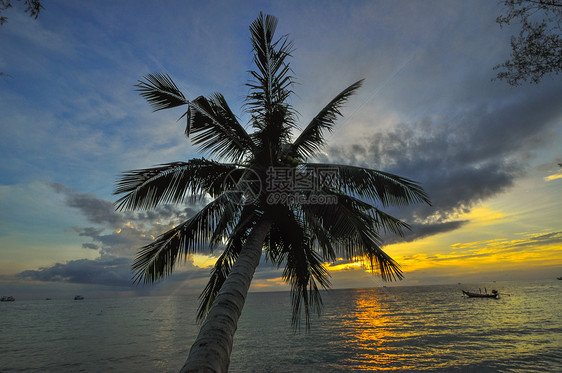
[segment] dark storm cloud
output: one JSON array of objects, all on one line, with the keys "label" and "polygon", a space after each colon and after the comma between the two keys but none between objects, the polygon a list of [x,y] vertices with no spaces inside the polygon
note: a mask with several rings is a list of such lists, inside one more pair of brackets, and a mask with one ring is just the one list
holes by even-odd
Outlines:
[{"label": "dark storm cloud", "polygon": [[64,195],[66,204],[70,207],[78,209],[91,223],[100,224],[108,224],[113,227],[117,227],[124,223],[123,216],[115,211],[115,207],[111,202],[97,198],[97,197],[91,194],[77,193],[61,183],[50,183],[50,186],[58,193]]},{"label": "dark storm cloud", "polygon": [[[74,260],[63,263],[57,263],[52,266],[40,268],[36,270],[26,270],[16,275],[18,278],[32,281],[53,282],[59,282],[81,284],[101,285],[122,288],[138,289],[137,285],[133,283],[132,278],[131,265],[133,261],[131,258],[102,255],[101,257],[93,260],[87,259]],[[190,262],[188,262],[182,266],[189,268],[188,272],[185,271],[174,274],[173,282],[179,283],[186,281],[195,281],[209,277],[209,270],[196,267]]]},{"label": "dark storm cloud", "polygon": [[65,282],[83,284],[92,284],[123,287],[129,287],[132,285],[130,267],[132,262],[130,258],[103,256],[101,258],[93,260],[85,259],[75,260],[64,263],[57,263],[50,267],[40,268],[37,270],[27,270],[18,274],[17,277],[28,280],[50,282]]},{"label": "dark storm cloud", "polygon": [[561,87],[551,86],[547,89],[532,92],[520,91],[495,102],[481,103],[476,98],[472,105],[466,104],[450,119],[433,118],[413,123],[403,123],[387,131],[373,134],[364,141],[355,145],[329,148],[326,160],[336,163],[353,164],[391,172],[420,182],[431,198],[432,206],[419,205],[395,210],[391,209],[392,213],[402,217],[415,224],[413,233],[408,233],[405,239],[409,240],[459,228],[464,222],[450,222],[455,213],[469,211],[472,206],[507,190],[525,173],[525,168],[536,152],[548,143],[551,131],[556,127],[562,112],[559,100],[562,95]]},{"label": "dark storm cloud", "polygon": [[92,243],[84,243],[83,242],[82,247],[87,249],[96,250],[96,251],[100,249],[101,248],[97,245]]},{"label": "dark storm cloud", "polygon": [[469,222],[464,220],[462,221],[451,221],[440,223],[411,224],[411,230],[406,230],[404,236],[388,235],[384,235],[384,244],[390,244],[400,242],[411,242],[426,237],[455,230]]}]

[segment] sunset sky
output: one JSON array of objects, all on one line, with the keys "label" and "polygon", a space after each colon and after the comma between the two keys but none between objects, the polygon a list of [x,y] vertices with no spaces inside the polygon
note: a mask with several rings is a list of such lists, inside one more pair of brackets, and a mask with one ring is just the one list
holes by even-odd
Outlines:
[{"label": "sunset sky", "polygon": [[[502,28],[494,21],[503,8],[494,1],[226,1],[186,2],[174,1],[47,1],[37,21],[26,15],[20,2],[5,13],[9,21],[0,27],[0,218],[0,294],[23,298],[64,297],[76,294],[107,296],[196,291],[204,286],[213,257],[195,255],[168,280],[151,287],[132,285],[130,268],[135,251],[167,228],[192,215],[200,206],[165,206],[153,212],[115,213],[113,187],[119,172],[201,156],[183,134],[183,122],[176,122],[182,111],[153,112],[133,87],[147,73],[162,72],[170,74],[188,99],[221,91],[244,124],[249,116],[241,109],[252,59],[248,27],[261,11],[279,17],[278,35],[289,34],[296,47],[291,61],[297,83],[292,101],[304,126],[335,95],[358,79],[366,79],[363,88],[348,102],[320,160],[385,170],[420,182],[432,198],[432,206],[417,205],[390,211],[411,224],[413,230],[403,238],[388,236],[385,250],[401,264],[406,278],[396,285],[436,284],[489,281],[553,279],[562,275],[562,76],[547,76],[540,84],[515,87],[494,79],[493,67],[509,58],[509,41],[518,25]],[[356,263],[342,260],[330,265],[334,288],[388,286]],[[254,278],[253,290],[282,290],[281,272],[269,263],[262,263]]]}]

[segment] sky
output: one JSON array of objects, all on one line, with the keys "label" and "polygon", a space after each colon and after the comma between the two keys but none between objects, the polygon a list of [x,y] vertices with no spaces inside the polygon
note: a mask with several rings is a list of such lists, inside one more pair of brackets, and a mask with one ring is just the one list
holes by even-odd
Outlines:
[{"label": "sky", "polygon": [[[562,275],[562,156],[562,76],[548,76],[540,83],[513,87],[495,78],[493,67],[509,58],[509,39],[517,30],[517,24],[501,28],[494,19],[502,13],[502,5],[492,1],[243,1],[85,1],[79,2],[48,0],[36,21],[25,14],[19,2],[5,13],[9,21],[0,27],[0,252],[0,293],[22,299],[82,295],[99,297],[196,292],[204,287],[216,253],[192,255],[171,277],[153,286],[132,285],[130,266],[138,249],[172,226],[192,216],[201,206],[163,206],[153,211],[115,212],[114,182],[123,171],[202,156],[184,135],[180,109],[154,113],[133,86],[148,73],[169,73],[188,99],[221,91],[243,124],[249,120],[242,107],[252,59],[248,27],[261,11],[279,17],[278,35],[288,34],[295,48],[290,61],[297,82],[291,102],[299,113],[301,129],[332,98],[356,80],[365,79],[362,89],[348,102],[327,146],[315,161],[349,164],[391,172],[420,182],[430,196],[433,205],[416,205],[389,210],[413,227],[404,237],[385,236],[385,251],[400,263],[406,278],[396,283],[385,283],[357,263],[341,259],[329,265],[333,288],[439,284],[513,280],[550,280]],[[286,290],[280,270],[263,261],[255,275],[251,291]]]}]

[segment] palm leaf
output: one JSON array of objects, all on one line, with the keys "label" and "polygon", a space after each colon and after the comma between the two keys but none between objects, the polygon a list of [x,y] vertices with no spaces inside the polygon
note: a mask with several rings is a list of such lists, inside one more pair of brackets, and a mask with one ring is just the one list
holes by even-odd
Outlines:
[{"label": "palm leaf", "polygon": [[178,258],[184,257],[189,254],[213,248],[208,245],[215,233],[217,224],[220,219],[225,207],[232,199],[231,193],[238,193],[229,191],[208,204],[199,212],[191,218],[156,238],[153,242],[141,248],[135,259],[132,268],[134,274],[133,278],[135,283],[139,283],[143,279],[145,283],[156,281],[171,274]]},{"label": "palm leaf", "polygon": [[353,197],[333,191],[321,190],[325,194],[331,194],[337,197],[337,203],[320,205],[302,205],[301,207],[306,217],[306,222],[314,219],[320,223],[325,232],[329,232],[335,252],[347,259],[366,258],[372,272],[377,267],[382,279],[387,280],[402,278],[400,266],[382,250],[382,242],[377,230],[384,224],[387,228],[399,231],[408,225],[402,223],[398,223],[398,219],[391,220],[388,216],[381,215],[376,212],[370,212],[369,205]]},{"label": "palm leaf", "polygon": [[311,311],[320,315],[323,304],[318,285],[325,289],[330,287],[329,275],[319,255],[312,248],[306,240],[302,240],[299,245],[292,245],[286,253],[286,261],[283,273],[283,279],[289,283],[291,287],[292,313],[292,324],[294,328],[300,327],[301,313],[304,311],[306,329],[309,330],[310,326],[310,317]]},{"label": "palm leaf", "polygon": [[272,207],[270,206],[268,210],[269,215],[273,217],[273,223],[265,240],[266,259],[279,266],[283,263],[285,253],[289,251],[291,246],[297,242],[301,243],[302,239],[298,238],[304,234],[302,224],[297,223],[294,213],[289,207],[281,205],[276,205]]},{"label": "palm leaf", "polygon": [[285,35],[274,42],[274,37],[277,25],[277,18],[260,13],[258,18],[250,25],[251,40],[254,52],[254,64],[256,69],[250,72],[252,79],[247,85],[250,89],[246,99],[245,106],[252,117],[251,125],[256,129],[251,136],[256,146],[253,155],[255,159],[260,159],[262,163],[271,164],[277,161],[282,144],[291,141],[291,131],[294,126],[295,112],[287,100],[292,93],[291,87],[293,83],[290,65],[286,61],[292,51],[292,44]]},{"label": "palm leaf", "polygon": [[[213,246],[217,246],[224,237],[230,237],[235,230],[238,229],[238,225],[240,221],[240,216],[243,210],[243,205],[239,203],[239,201],[231,198],[225,205],[212,237],[211,236],[210,244]],[[242,194],[237,192],[237,196],[238,195]]]},{"label": "palm leaf", "polygon": [[283,279],[291,285],[292,310],[292,324],[295,329],[300,326],[301,315],[304,311],[306,328],[309,329],[311,312],[321,313],[322,301],[319,290],[318,285],[325,289],[330,287],[329,277],[321,256],[314,249],[313,240],[300,216],[296,215],[290,208],[279,206],[269,211],[274,217],[274,222],[266,239],[266,249],[270,260],[279,266],[284,265]]},{"label": "palm leaf", "polygon": [[239,161],[246,153],[251,151],[254,147],[252,139],[238,121],[236,117],[232,112],[223,96],[217,93],[208,99],[201,96],[190,102],[188,116],[188,123],[186,129],[186,136],[193,134],[192,139],[193,143],[200,146],[200,150],[217,156],[223,158],[229,158],[235,161]]},{"label": "palm leaf", "polygon": [[411,226],[403,221],[388,214],[374,207],[372,211],[372,216],[374,217],[376,222],[375,225],[377,229],[381,229],[385,232],[390,232],[404,237],[404,230],[411,230]]},{"label": "palm leaf", "polygon": [[336,254],[333,243],[334,240],[329,231],[322,226],[322,219],[311,214],[306,214],[301,211],[302,219],[310,236],[312,244],[322,251],[322,259],[327,262],[332,262],[336,260]]},{"label": "palm leaf", "polygon": [[[250,72],[254,80],[248,83],[250,90],[247,99],[246,104],[254,118],[253,125],[259,129],[269,126],[278,126],[288,123],[276,119],[281,112],[287,112],[286,100],[292,92],[290,88],[294,81],[290,74],[291,70],[286,58],[290,56],[292,51],[292,43],[288,41],[285,35],[275,42],[273,40],[278,21],[276,17],[260,13],[258,18],[250,25],[251,40],[254,52],[254,64],[258,70]],[[287,118],[285,114],[280,118]]]},{"label": "palm leaf", "polygon": [[189,104],[188,100],[187,100],[168,74],[154,73],[156,74],[148,74],[144,77],[145,81],[139,80],[139,82],[136,86],[141,96],[145,98],[155,111],[162,110]]},{"label": "palm leaf", "polygon": [[302,166],[305,170],[312,171],[321,178],[320,182],[324,185],[328,185],[346,193],[375,201],[381,202],[383,206],[393,205],[402,206],[414,203],[422,202],[430,204],[429,197],[422,187],[417,183],[409,179],[385,172],[371,169],[353,166],[315,163],[307,163]]},{"label": "palm leaf", "polygon": [[186,197],[195,198],[200,197],[207,193],[213,196],[218,196],[224,189],[234,186],[227,183],[240,176],[243,171],[230,164],[224,164],[204,159],[193,159],[187,162],[177,162],[165,164],[160,166],[146,169],[128,171],[117,181],[114,195],[126,194],[115,202],[117,210],[151,209],[162,203],[182,203]]},{"label": "palm leaf", "polygon": [[338,116],[343,116],[340,110],[343,105],[355,91],[361,87],[363,79],[352,84],[340,93],[317,114],[294,142],[291,153],[300,155],[304,158],[311,157],[325,145],[325,139],[322,131],[328,130],[331,133]]}]

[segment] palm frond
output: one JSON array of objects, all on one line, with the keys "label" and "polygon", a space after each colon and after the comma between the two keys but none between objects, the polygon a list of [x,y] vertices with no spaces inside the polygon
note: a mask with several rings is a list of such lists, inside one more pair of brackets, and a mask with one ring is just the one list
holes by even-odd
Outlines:
[{"label": "palm frond", "polygon": [[177,260],[191,253],[212,249],[209,245],[225,207],[232,199],[231,193],[237,193],[229,191],[208,204],[198,213],[180,225],[171,229],[158,237],[151,243],[140,249],[132,266],[134,283],[139,283],[142,279],[146,283],[156,281],[171,274]]},{"label": "palm frond", "polygon": [[155,111],[162,110],[189,104],[189,102],[168,74],[155,73],[145,75],[145,81],[139,80],[139,83],[135,85],[143,98],[145,98]]},{"label": "palm frond", "polygon": [[319,287],[326,289],[330,288],[329,274],[320,257],[305,240],[298,246],[292,246],[286,254],[286,261],[283,273],[283,278],[291,285],[292,315],[292,324],[295,329],[300,327],[301,315],[304,311],[306,329],[309,330],[310,326],[310,317],[311,311],[320,315],[323,305]]},{"label": "palm frond", "polygon": [[188,137],[192,134],[192,140],[195,145],[199,145],[201,150],[222,158],[227,158],[238,161],[248,152],[254,148],[254,144],[250,136],[238,121],[236,117],[232,112],[222,94],[216,93],[208,99],[202,96],[198,97],[189,103],[188,121],[185,133]]},{"label": "palm frond", "polygon": [[[243,211],[243,205],[239,203],[239,201],[231,197],[228,202],[225,203],[223,211],[217,224],[214,232],[209,243],[213,246],[219,245],[224,237],[230,237],[238,226],[237,226],[240,221],[240,216]],[[236,195],[240,195],[241,193],[235,191]]]},{"label": "palm frond", "polygon": [[274,114],[284,108],[286,112],[288,107],[286,100],[292,92],[290,88],[294,81],[290,74],[291,70],[286,58],[290,56],[292,51],[292,44],[285,35],[275,42],[273,40],[278,21],[276,17],[260,13],[258,18],[250,25],[251,40],[254,52],[254,64],[258,70],[250,71],[253,79],[248,85],[250,89],[247,99],[246,104],[254,118],[253,125],[259,129],[269,125],[277,126],[284,123],[274,119]]},{"label": "palm frond", "polygon": [[349,195],[337,190],[322,188],[320,194],[332,196],[335,200],[344,202],[344,206],[350,206],[358,212],[359,216],[373,224],[377,231],[383,231],[403,236],[406,230],[411,230],[410,225],[403,221],[390,215],[370,204],[351,195]]},{"label": "palm frond", "polygon": [[318,285],[325,289],[330,287],[329,275],[323,264],[323,257],[315,251],[314,239],[309,234],[306,225],[298,215],[290,208],[280,206],[274,209],[274,222],[266,239],[266,251],[270,260],[278,266],[284,265],[283,279],[291,285],[292,311],[292,324],[295,329],[300,327],[301,315],[304,311],[306,328],[309,329],[311,311],[320,314],[322,307],[322,301]]},{"label": "palm frond", "polygon": [[309,233],[312,244],[322,251],[322,260],[326,262],[331,262],[335,261],[337,257],[333,242],[334,241],[329,231],[322,226],[322,219],[317,216],[314,216],[310,214],[306,214],[301,212],[302,218],[307,230]]},{"label": "palm frond", "polygon": [[279,267],[282,263],[285,255],[297,241],[300,246],[304,232],[302,225],[298,223],[293,211],[289,207],[281,205],[269,206],[268,215],[273,217],[273,223],[265,240],[266,261],[268,260]]},{"label": "palm frond", "polygon": [[378,267],[378,272],[383,280],[389,280],[402,278],[400,266],[382,250],[382,241],[377,230],[383,225],[389,229],[399,231],[408,225],[397,221],[398,219],[391,220],[388,216],[384,216],[372,210],[369,205],[355,198],[338,192],[325,189],[320,193],[329,194],[337,197],[337,203],[318,205],[301,205],[307,221],[314,219],[321,225],[325,232],[329,232],[333,248],[338,255],[350,260],[363,257],[367,259],[371,271]]},{"label": "palm frond", "polygon": [[389,232],[400,236],[404,236],[405,230],[411,230],[410,225],[403,221],[390,215],[379,209],[374,208],[371,211],[376,221],[375,225],[377,229],[381,229],[385,232]]},{"label": "palm frond", "polygon": [[385,172],[366,168],[344,165],[312,163],[307,163],[302,166],[305,170],[310,170],[320,177],[320,182],[324,185],[328,185],[346,193],[379,202],[384,206],[392,205],[401,206],[420,202],[430,204],[429,196],[419,184],[409,179]]},{"label": "palm frond", "polygon": [[114,195],[126,193],[123,197],[119,198],[115,203],[117,210],[151,209],[162,203],[181,203],[186,197],[195,198],[200,197],[206,193],[215,196],[219,194],[226,188],[231,187],[228,182],[242,172],[237,172],[237,167],[230,164],[224,164],[204,159],[193,159],[187,162],[174,162],[151,168],[124,172],[122,177],[117,181]]},{"label": "palm frond", "polygon": [[291,131],[294,125],[292,109],[287,105],[279,105],[273,112],[269,113],[268,119],[262,122],[266,124],[255,124],[261,121],[254,117],[254,126],[258,129],[252,133],[251,136],[256,146],[255,150],[253,154],[254,159],[259,159],[261,164],[271,165],[277,163],[280,157],[283,146],[289,143],[291,138]]},{"label": "palm frond", "polygon": [[323,133],[326,129],[331,133],[338,116],[343,116],[340,110],[343,105],[355,91],[362,87],[363,79],[354,83],[341,92],[333,99],[317,114],[294,142],[292,146],[292,153],[301,155],[301,157],[306,158],[313,156],[317,152],[325,145],[325,138]]}]

